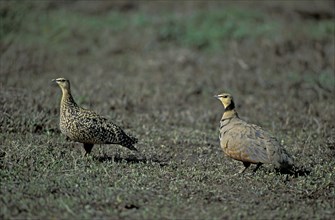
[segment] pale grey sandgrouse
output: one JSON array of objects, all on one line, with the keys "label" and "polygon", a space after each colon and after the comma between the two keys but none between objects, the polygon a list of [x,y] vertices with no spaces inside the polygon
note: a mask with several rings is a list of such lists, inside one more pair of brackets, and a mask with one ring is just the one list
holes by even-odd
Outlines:
[{"label": "pale grey sandgrouse", "polygon": [[126,134],[120,127],[109,121],[105,118],[92,111],[82,108],[76,104],[71,94],[70,85],[69,79],[61,78],[56,79],[51,80],[58,84],[62,91],[62,96],[60,106],[60,129],[63,134],[73,141],[83,143],[85,151],[85,155],[90,154],[94,144],[117,144],[125,147],[131,150],[138,151],[134,146],[135,143],[137,143],[137,139]]},{"label": "pale grey sandgrouse", "polygon": [[224,107],[224,112],[220,122],[220,145],[226,155],[236,160],[243,162],[244,168],[238,173],[242,173],[252,164],[257,164],[254,172],[263,164],[274,164],[277,169],[290,171],[293,167],[293,160],[289,154],[285,150],[274,137],[257,125],[249,124],[240,118],[235,110],[235,106],[232,95],[226,93],[214,96],[221,101]]}]

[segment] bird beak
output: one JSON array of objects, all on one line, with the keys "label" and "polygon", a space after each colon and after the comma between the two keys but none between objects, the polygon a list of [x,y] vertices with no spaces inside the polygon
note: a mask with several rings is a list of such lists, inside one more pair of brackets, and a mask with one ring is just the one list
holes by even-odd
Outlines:
[{"label": "bird beak", "polygon": [[218,95],[214,95],[213,97],[219,99],[219,96]]},{"label": "bird beak", "polygon": [[52,87],[53,86],[57,86],[58,84],[56,79],[52,79],[51,82]]}]

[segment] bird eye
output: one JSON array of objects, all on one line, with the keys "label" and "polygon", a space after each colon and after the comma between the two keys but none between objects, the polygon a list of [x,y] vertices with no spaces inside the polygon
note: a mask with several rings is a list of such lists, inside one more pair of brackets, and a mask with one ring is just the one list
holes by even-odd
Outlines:
[{"label": "bird eye", "polygon": [[223,98],[227,98],[229,96],[226,95],[224,96],[223,97]]}]

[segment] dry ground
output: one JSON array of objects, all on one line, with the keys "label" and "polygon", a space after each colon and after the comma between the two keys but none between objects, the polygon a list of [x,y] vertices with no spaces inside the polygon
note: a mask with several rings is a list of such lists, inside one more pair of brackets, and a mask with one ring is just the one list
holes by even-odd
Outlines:
[{"label": "dry ground", "polygon": [[[24,218],[71,219],[97,218],[120,219],[219,219],[232,218],[271,219],[275,218],[306,219],[331,219],[335,214],[335,120],[335,96],[334,1],[255,1],[251,2],[153,1],[92,2],[26,1],[1,1],[1,33],[0,38],[1,60],[0,87],[0,174],[1,180],[0,219]],[[256,174],[235,175],[242,165],[224,156],[220,148],[218,138],[218,125],[223,110],[221,104],[212,96],[224,91],[233,93],[241,117],[274,133],[295,158],[297,165],[307,172],[302,175],[286,175],[274,172],[271,166],[263,166]],[[136,154],[118,146],[96,145],[90,158],[83,157],[81,144],[66,141],[58,129],[60,89],[51,85],[51,78],[64,77],[71,79],[74,97],[80,105],[93,109],[126,129],[141,140],[137,146],[141,153]]]}]

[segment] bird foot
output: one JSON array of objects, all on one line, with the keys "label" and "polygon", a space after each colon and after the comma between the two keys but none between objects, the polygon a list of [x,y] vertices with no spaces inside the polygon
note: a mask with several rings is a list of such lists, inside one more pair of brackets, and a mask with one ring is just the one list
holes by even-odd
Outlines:
[{"label": "bird foot", "polygon": [[244,167],[242,168],[236,173],[235,172],[235,176],[243,174],[247,168]]}]

